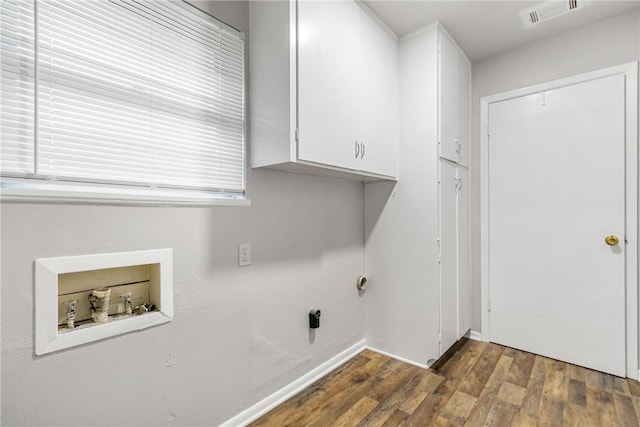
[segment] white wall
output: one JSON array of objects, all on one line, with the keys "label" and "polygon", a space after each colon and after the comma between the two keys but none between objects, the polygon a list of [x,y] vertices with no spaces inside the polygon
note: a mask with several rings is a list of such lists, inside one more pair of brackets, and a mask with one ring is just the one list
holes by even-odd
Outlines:
[{"label": "white wall", "polygon": [[472,215],[472,261],[473,329],[479,331],[481,326],[480,297],[480,153],[480,127],[479,110],[481,97],[560,78],[595,70],[640,59],[640,11],[635,11],[614,18],[508,51],[498,55],[472,64],[473,93],[472,100],[472,156],[471,161],[472,183],[471,205]]},{"label": "white wall", "polygon": [[438,194],[437,119],[437,30],[435,26],[400,42],[398,55],[400,88],[399,107],[400,114],[399,179],[395,186],[391,183],[375,183],[365,185],[365,265],[369,281],[366,293],[366,329],[367,345],[422,364],[439,357],[439,308],[438,219],[437,198]]},{"label": "white wall", "polygon": [[[186,208],[97,206],[38,204],[5,204],[1,206],[2,423],[12,426],[61,425],[217,425],[364,338],[364,299],[357,292],[354,279],[363,272],[363,187],[361,183],[265,170],[249,170],[248,193],[253,202],[250,208]],[[173,323],[40,357],[33,357],[33,262],[34,258],[159,248],[174,248],[175,317]],[[248,28],[248,6],[246,2],[197,2],[220,19],[246,32]],[[237,268],[237,244],[251,242],[252,266]],[[308,328],[308,310],[312,305],[322,309],[321,327],[313,335]]]}]

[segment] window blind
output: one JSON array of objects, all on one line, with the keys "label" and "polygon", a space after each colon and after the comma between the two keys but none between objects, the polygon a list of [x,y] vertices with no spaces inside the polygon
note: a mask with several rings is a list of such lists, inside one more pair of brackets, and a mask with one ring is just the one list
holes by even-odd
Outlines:
[{"label": "window blind", "polygon": [[[197,189],[228,193],[244,192],[245,117],[244,112],[244,43],[241,34],[182,1],[82,0],[39,0],[35,7],[37,41],[35,55],[37,67],[36,120],[37,135],[34,144],[32,135],[24,135],[35,147],[32,172],[37,177],[56,180],[171,188]],[[3,156],[2,168],[14,172],[26,172],[19,168],[10,169]],[[27,79],[35,73],[20,73]],[[8,106],[9,118],[15,108]],[[25,90],[34,88],[25,83]]]},{"label": "window blind", "polygon": [[1,0],[0,5],[0,28],[1,48],[0,61],[2,69],[0,87],[0,111],[1,115],[0,128],[0,165],[2,172],[24,175],[32,173],[34,168],[34,18],[34,12],[33,3],[20,0]]}]

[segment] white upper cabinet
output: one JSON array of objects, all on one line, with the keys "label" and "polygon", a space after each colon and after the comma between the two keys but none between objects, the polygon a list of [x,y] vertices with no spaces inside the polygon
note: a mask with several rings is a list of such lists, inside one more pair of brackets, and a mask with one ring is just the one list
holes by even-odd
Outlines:
[{"label": "white upper cabinet", "polygon": [[445,32],[439,32],[439,98],[440,126],[439,135],[440,157],[468,167],[469,163],[469,112],[470,96],[469,92],[470,84],[470,64],[467,58]]},{"label": "white upper cabinet", "polygon": [[349,1],[251,2],[250,61],[251,157],[253,167],[266,167],[361,180],[395,179],[397,171],[398,131],[398,91],[397,40],[357,3]]},{"label": "white upper cabinet", "polygon": [[399,93],[397,48],[397,42],[363,10],[360,10],[360,55],[361,67],[358,76],[360,95],[359,111],[361,152],[357,168],[364,171],[395,177],[397,173],[399,129],[398,125],[398,97]]},{"label": "white upper cabinet", "polygon": [[458,57],[458,123],[459,125],[457,138],[459,142],[458,164],[469,168],[470,160],[470,142],[471,136],[470,129],[471,89],[471,63],[463,53],[459,50]]},{"label": "white upper cabinet", "polygon": [[298,151],[298,159],[313,162],[356,170],[355,145],[359,137],[359,98],[360,40],[357,32],[359,20],[360,8],[355,2],[338,2],[300,1],[298,5],[298,125],[299,132]]},{"label": "white upper cabinet", "polygon": [[451,161],[457,162],[458,158],[458,97],[459,85],[458,72],[458,52],[456,46],[444,33],[439,32],[439,71],[438,73],[440,82],[439,101],[440,120],[439,141],[440,156]]}]

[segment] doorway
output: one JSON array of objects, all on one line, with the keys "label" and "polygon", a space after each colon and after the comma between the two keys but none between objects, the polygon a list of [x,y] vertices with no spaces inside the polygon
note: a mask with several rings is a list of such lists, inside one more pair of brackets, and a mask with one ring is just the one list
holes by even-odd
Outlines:
[{"label": "doorway", "polygon": [[620,376],[638,379],[637,249],[637,64],[633,63],[492,96],[482,99],[481,191],[482,287],[482,339]]}]

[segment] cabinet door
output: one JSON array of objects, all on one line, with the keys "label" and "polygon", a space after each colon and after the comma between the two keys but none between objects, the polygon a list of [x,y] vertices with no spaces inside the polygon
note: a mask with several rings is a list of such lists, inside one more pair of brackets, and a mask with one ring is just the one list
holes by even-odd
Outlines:
[{"label": "cabinet door", "polygon": [[460,145],[459,150],[458,163],[463,166],[469,167],[470,151],[470,80],[471,66],[469,61],[461,51],[458,54],[458,118],[458,138]]},{"label": "cabinet door", "polygon": [[457,243],[457,199],[456,188],[458,184],[456,173],[456,166],[444,161],[440,161],[441,174],[440,181],[440,314],[441,336],[441,354],[457,341],[458,335],[458,304],[457,275],[458,267],[457,258],[458,254]]},{"label": "cabinet door", "polygon": [[398,146],[398,72],[397,41],[364,11],[360,10],[360,40],[361,70],[359,74],[361,91],[360,112],[360,138],[363,148],[357,167],[361,170],[393,177],[397,176]]},{"label": "cabinet door", "polygon": [[355,169],[355,154],[359,131],[359,65],[360,61],[358,29],[360,8],[355,2],[298,1],[298,120],[299,137],[298,146],[298,159],[351,169]]},{"label": "cabinet door", "polygon": [[459,53],[457,48],[454,44],[444,33],[439,33],[439,95],[440,129],[440,148],[439,153],[440,157],[456,162],[458,161],[458,127],[459,123],[458,104],[458,94],[459,76],[458,57]]},{"label": "cabinet door", "polygon": [[462,337],[471,327],[471,288],[470,265],[470,191],[469,172],[467,168],[458,167],[457,218],[458,239],[457,237],[458,250],[458,338]]}]

